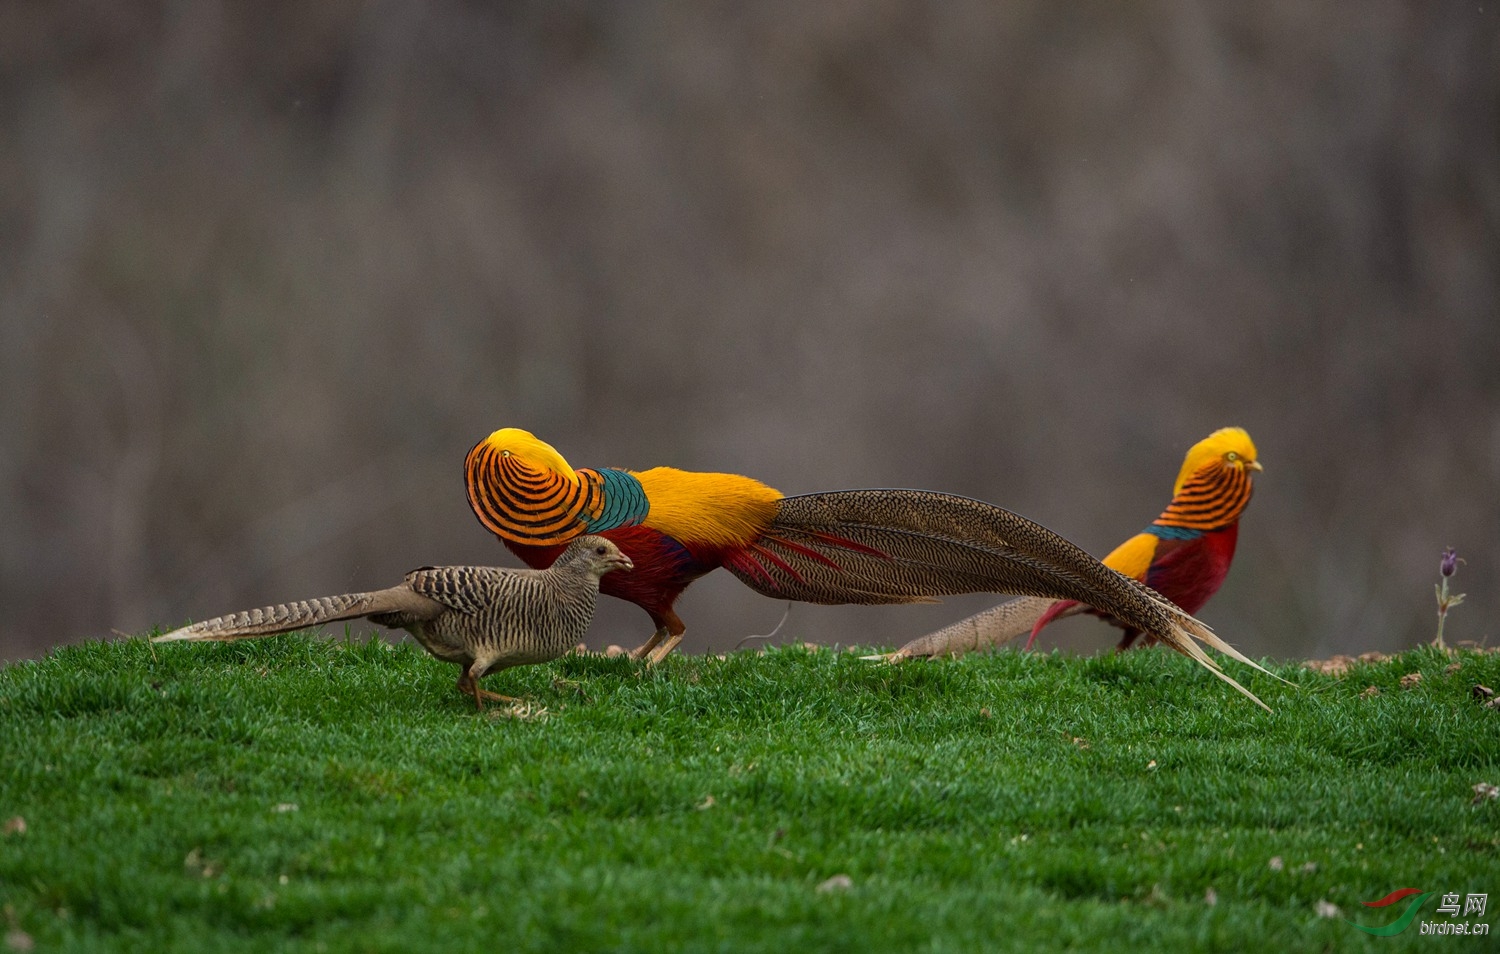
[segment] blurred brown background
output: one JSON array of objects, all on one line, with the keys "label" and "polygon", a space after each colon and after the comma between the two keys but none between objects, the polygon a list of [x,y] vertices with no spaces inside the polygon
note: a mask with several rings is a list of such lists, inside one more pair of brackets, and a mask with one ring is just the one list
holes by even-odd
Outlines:
[{"label": "blurred brown background", "polygon": [[[504,424],[531,428],[576,464],[747,472],[789,493],[863,486],[916,486],[972,494],[1028,514],[1101,554],[1160,512],[1186,447],[1224,423],[1250,428],[1266,465],[1227,587],[1202,615],[1246,651],[1286,656],[1405,646],[1431,636],[1439,549],[1455,544],[1465,557],[1449,638],[1495,641],[1500,577],[1500,10],[1471,3],[864,3],[68,2],[0,5],[0,659],[290,598],[391,584],[409,567],[430,562],[516,562],[468,514],[459,465],[473,441]],[[784,633],[799,639],[893,644],[996,601],[970,597],[926,608],[795,609]],[[683,598],[689,650],[723,647],[774,626],[783,608],[717,573]],[[635,645],[650,628],[637,608],[609,600],[592,640]],[[1113,644],[1114,632],[1077,620],[1063,634],[1082,648]]]}]

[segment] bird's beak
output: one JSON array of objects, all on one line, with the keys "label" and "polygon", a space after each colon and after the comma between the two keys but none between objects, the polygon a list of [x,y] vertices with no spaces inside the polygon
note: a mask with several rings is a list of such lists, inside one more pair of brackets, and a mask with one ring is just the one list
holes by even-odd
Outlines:
[{"label": "bird's beak", "polygon": [[1246,469],[1259,472],[1263,472],[1264,468],[1258,461],[1248,461],[1245,465]]},{"label": "bird's beak", "polygon": [[630,558],[622,554],[616,562],[617,569],[628,571],[634,570],[634,565]]}]

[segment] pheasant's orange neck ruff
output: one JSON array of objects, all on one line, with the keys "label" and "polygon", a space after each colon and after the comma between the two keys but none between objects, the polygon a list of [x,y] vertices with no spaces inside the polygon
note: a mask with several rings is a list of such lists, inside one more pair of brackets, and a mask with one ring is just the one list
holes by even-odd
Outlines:
[{"label": "pheasant's orange neck ruff", "polygon": [[481,443],[471,451],[465,470],[467,489],[476,514],[489,531],[515,543],[541,546],[565,543],[581,533],[588,520],[601,513],[603,480],[598,473],[586,470],[577,471],[575,480],[552,469],[532,466],[517,456]]},{"label": "pheasant's orange neck ruff", "polygon": [[1252,481],[1247,471],[1242,466],[1224,465],[1216,462],[1200,469],[1185,481],[1168,507],[1154,522],[1154,526],[1206,531],[1218,529],[1236,522],[1248,504],[1252,493]]}]

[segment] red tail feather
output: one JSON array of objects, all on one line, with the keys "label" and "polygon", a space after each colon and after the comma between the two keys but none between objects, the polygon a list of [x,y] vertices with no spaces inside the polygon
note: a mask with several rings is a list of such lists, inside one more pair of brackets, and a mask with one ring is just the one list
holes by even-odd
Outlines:
[{"label": "red tail feather", "polygon": [[1033,626],[1025,648],[1030,650],[1038,635],[1045,626],[1074,607],[1079,605],[1078,601],[1068,600],[1060,600],[1053,604],[1036,622]]}]

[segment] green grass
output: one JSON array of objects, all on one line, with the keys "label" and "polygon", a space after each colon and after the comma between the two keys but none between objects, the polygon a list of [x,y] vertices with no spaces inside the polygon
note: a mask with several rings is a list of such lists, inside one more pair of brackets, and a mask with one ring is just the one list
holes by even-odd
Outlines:
[{"label": "green grass", "polygon": [[[1500,896],[1500,800],[1471,805],[1475,782],[1500,782],[1500,715],[1469,698],[1475,682],[1500,687],[1500,655],[1465,654],[1456,674],[1437,651],[1417,650],[1338,679],[1283,667],[1296,689],[1235,669],[1277,712],[1266,715],[1187,661],[1161,650],[1081,658],[1010,652],[889,668],[824,650],[672,659],[654,671],[621,659],[578,656],[489,678],[489,688],[523,694],[548,711],[543,719],[478,716],[453,687],[456,671],[409,644],[339,643],[294,636],[232,644],[150,647],[140,640],[82,645],[0,671],[0,819],[23,816],[27,830],[0,837],[0,898],[11,928],[31,935],[38,951],[789,951],[1180,950],[1484,949],[1493,940],[1370,937],[1315,909],[1324,900],[1362,924],[1388,924],[1399,910],[1359,907],[1399,887]],[[818,891],[820,883],[843,873],[850,888]],[[1414,670],[1425,678],[1407,690],[1398,679]]]}]

